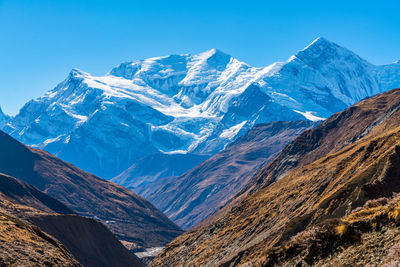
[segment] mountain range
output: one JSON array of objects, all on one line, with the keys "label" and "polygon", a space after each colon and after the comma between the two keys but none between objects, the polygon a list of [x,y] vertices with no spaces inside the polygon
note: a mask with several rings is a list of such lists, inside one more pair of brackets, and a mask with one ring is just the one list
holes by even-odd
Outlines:
[{"label": "mountain range", "polygon": [[4,131],[25,144],[45,150],[87,171],[109,180],[130,168],[137,170],[144,158],[162,154],[166,162],[174,161],[177,154],[188,155],[185,166],[155,174],[139,170],[140,177],[129,177],[125,180],[139,180],[137,184],[173,175],[178,176],[198,164],[197,156],[207,158],[217,153],[257,124],[275,121],[290,121],[302,119],[320,120],[364,98],[395,87],[399,84],[400,62],[382,66],[373,65],[347,49],[323,38],[318,38],[308,46],[291,57],[285,62],[279,62],[260,68],[251,66],[215,49],[195,55],[173,55],[123,63],[112,69],[107,75],[98,77],[74,68],[65,80],[44,95],[25,104],[16,116],[1,115],[0,125]]}]

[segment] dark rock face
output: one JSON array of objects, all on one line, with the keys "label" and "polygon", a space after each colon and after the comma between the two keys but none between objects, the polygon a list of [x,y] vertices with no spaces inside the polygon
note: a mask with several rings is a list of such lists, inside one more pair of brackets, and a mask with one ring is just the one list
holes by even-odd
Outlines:
[{"label": "dark rock face", "polygon": [[316,124],[309,121],[297,121],[293,122],[274,122],[257,125],[221,152],[190,170],[181,176],[165,178],[135,189],[140,194],[151,201],[181,227],[188,229],[199,223],[223,206],[266,164],[274,158],[284,146],[304,131]]},{"label": "dark rock face", "polygon": [[[246,190],[247,195],[241,194],[242,199],[220,214],[203,227],[186,233],[173,241],[150,265],[155,266],[169,265],[178,266],[300,266],[306,265],[325,266],[335,266],[352,265],[356,262],[379,264],[391,261],[387,250],[394,249],[400,243],[400,232],[396,230],[400,215],[398,194],[400,190],[399,171],[400,148],[400,112],[396,107],[400,101],[400,89],[396,89],[360,102],[343,112],[334,115],[315,129],[307,131],[289,144],[277,158],[258,173],[254,180]],[[361,258],[360,253],[369,257]]]},{"label": "dark rock face", "polygon": [[85,172],[63,161],[44,151],[27,147],[1,131],[0,136],[0,172],[16,177],[21,180],[36,187],[65,205],[80,215],[91,217],[104,222],[113,233],[120,239],[134,243],[138,247],[149,247],[162,246],[183,232],[179,228],[151,204],[143,198],[123,187]]}]

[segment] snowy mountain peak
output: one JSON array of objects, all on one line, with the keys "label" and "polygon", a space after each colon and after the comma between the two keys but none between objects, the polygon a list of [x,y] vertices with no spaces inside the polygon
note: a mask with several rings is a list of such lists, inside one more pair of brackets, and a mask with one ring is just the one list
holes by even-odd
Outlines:
[{"label": "snowy mountain peak", "polygon": [[218,53],[222,53],[221,51],[215,48],[211,48],[213,49],[210,49],[199,54],[198,56],[201,58],[207,59]]},{"label": "snowy mountain peak", "polygon": [[7,115],[3,112],[1,106],[0,109],[0,121],[3,119],[7,118],[9,116]]},{"label": "snowy mountain peak", "polygon": [[316,39],[310,44],[298,52],[297,54],[311,56],[324,55],[328,54],[333,55],[340,56],[344,54],[356,54],[351,51],[323,37],[319,37]]},{"label": "snowy mountain peak", "polygon": [[337,50],[341,50],[346,48],[341,47],[335,43],[331,42],[328,40],[322,37],[318,37],[318,38],[314,40],[311,44],[307,46],[303,49],[299,51],[296,55],[301,58],[302,57],[308,57],[313,56],[311,57],[319,56],[323,54],[337,54]]},{"label": "snowy mountain peak", "polygon": [[[365,65],[372,65],[365,60],[360,57],[356,54],[348,49],[341,46],[322,37],[318,37],[309,45],[294,55],[305,63],[318,68],[322,64],[330,64],[336,62],[342,61],[353,62],[360,62]],[[332,67],[339,67],[336,65],[332,65]]]},{"label": "snowy mountain peak", "polygon": [[338,45],[334,43],[323,37],[318,37],[307,46],[303,49],[303,51],[308,49],[309,48],[315,47],[317,46],[321,48],[325,48],[331,46],[336,46]]},{"label": "snowy mountain peak", "polygon": [[322,37],[318,37],[320,38],[315,39],[312,43],[301,50],[295,55],[301,59],[311,59],[319,57],[323,57],[325,59],[340,58],[347,55],[350,55],[357,58],[359,60],[363,60],[356,55],[356,54],[349,50],[341,46]]},{"label": "snowy mountain peak", "polygon": [[70,72],[68,76],[68,78],[83,78],[89,75],[90,75],[90,74],[83,71],[77,68],[73,68]]},{"label": "snowy mountain peak", "polygon": [[214,48],[211,49],[201,53],[197,56],[198,58],[207,60],[212,58],[219,59],[228,59],[228,61],[232,58],[231,56],[218,49]]},{"label": "snowy mountain peak", "polygon": [[122,77],[128,79],[140,78],[146,80],[152,79],[167,78],[174,76],[179,76],[184,75],[194,69],[202,70],[210,68],[213,69],[223,69],[231,61],[232,57],[229,55],[217,49],[214,48],[196,55],[183,54],[158,57],[151,58],[143,60],[122,63],[110,71],[108,74],[113,76]]}]

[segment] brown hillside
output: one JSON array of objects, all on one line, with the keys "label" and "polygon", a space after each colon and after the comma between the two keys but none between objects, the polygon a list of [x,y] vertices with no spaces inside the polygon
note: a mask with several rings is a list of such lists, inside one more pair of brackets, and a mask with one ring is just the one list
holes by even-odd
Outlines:
[{"label": "brown hillside", "polygon": [[264,257],[261,265],[268,266],[280,266],[284,267],[297,266],[396,266],[400,265],[400,198],[397,194],[393,199],[383,198],[367,202],[362,208],[358,209],[338,220],[326,222],[298,234],[277,248],[269,250]]},{"label": "brown hillside", "polygon": [[[241,266],[274,265],[272,251],[282,246],[298,234],[305,233],[322,224],[329,225],[330,220],[345,219],[347,215],[370,200],[391,196],[396,192],[400,192],[400,113],[394,106],[400,102],[400,90],[393,90],[389,92],[361,102],[343,112],[335,115],[317,129],[305,133],[288,146],[278,159],[282,162],[292,163],[295,158],[297,168],[293,169],[285,175],[281,172],[282,178],[247,197],[227,213],[209,225],[198,230],[190,232],[176,239],[153,261],[152,266]],[[257,177],[268,179],[268,167]],[[288,153],[291,147],[302,148],[296,153]],[[275,160],[269,167],[278,170]],[[335,127],[327,127],[332,120],[336,122]],[[318,144],[315,148],[311,140]],[[304,155],[297,158],[292,155]],[[322,157],[313,161],[318,155]],[[263,183],[254,183],[255,186]],[[378,117],[382,119],[377,123]],[[363,120],[360,114],[364,114]]]}]

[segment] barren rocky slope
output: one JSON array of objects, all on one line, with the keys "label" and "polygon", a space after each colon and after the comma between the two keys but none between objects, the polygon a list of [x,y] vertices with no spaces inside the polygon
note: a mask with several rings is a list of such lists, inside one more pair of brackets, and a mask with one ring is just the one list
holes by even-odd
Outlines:
[{"label": "barren rocky slope", "polygon": [[304,131],[317,123],[302,120],[294,122],[275,122],[257,125],[224,150],[190,170],[181,176],[158,180],[158,181],[136,189],[137,193],[143,196],[154,204],[170,218],[183,228],[188,229],[194,226],[226,204],[263,166],[277,156],[284,146]]},{"label": "barren rocky slope", "polygon": [[83,266],[90,266],[94,267],[105,266],[126,267],[130,266],[135,267],[140,267],[144,265],[123,245],[116,238],[105,225],[92,219],[74,215],[46,214],[34,215],[30,215],[28,220],[39,227],[44,231],[59,240]]},{"label": "barren rocky slope", "polygon": [[[189,232],[177,238],[153,261],[152,266],[271,266],[294,260],[297,254],[300,265],[321,263],[334,265],[337,258],[329,256],[338,253],[342,253],[344,265],[357,259],[354,250],[358,246],[362,246],[368,232],[357,229],[360,239],[356,239],[346,247],[346,223],[350,223],[354,220],[370,225],[371,229],[380,224],[368,223],[373,214],[360,212],[360,207],[368,208],[370,202],[382,198],[391,198],[394,193],[400,192],[400,112],[398,108],[400,101],[400,90],[396,89],[363,101],[334,116],[317,128],[302,135],[293,141],[277,159],[260,172],[254,185],[260,185],[229,211],[210,224],[198,230]],[[294,250],[293,255],[286,258],[278,254],[283,250],[290,250],[290,241],[305,245],[314,243],[306,241],[307,236],[323,233],[326,228],[328,238],[315,239],[317,250],[319,244],[328,245],[325,250],[320,250],[309,258],[303,257],[307,250]],[[396,244],[398,236],[390,221],[384,227],[393,227],[386,232],[375,231],[372,235],[373,240],[384,240],[394,236],[393,242],[386,247]],[[371,244],[370,251],[364,247],[367,256],[382,259],[389,255],[388,251],[381,252],[378,244]],[[285,163],[293,170],[281,172],[277,171],[275,176],[268,173],[268,168],[285,167]],[[395,222],[399,213],[396,208],[391,212],[381,215]],[[288,153],[292,147],[301,148],[300,154],[302,159],[295,157],[296,153]],[[336,242],[337,235],[328,236],[336,231],[339,235],[344,234],[344,239]],[[318,140],[326,140],[319,144]],[[319,226],[320,230],[313,232]],[[340,221],[346,222],[344,226]]]},{"label": "barren rocky slope", "polygon": [[151,247],[164,245],[182,232],[177,226],[145,199],[135,194],[128,189],[85,172],[63,161],[44,151],[27,147],[1,131],[0,136],[0,172],[10,175],[34,186],[58,200],[78,214],[94,218],[103,222],[120,239],[132,242],[137,247]]}]

